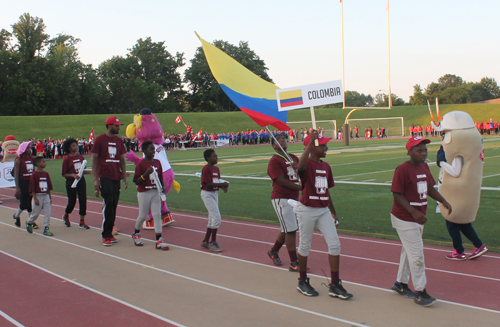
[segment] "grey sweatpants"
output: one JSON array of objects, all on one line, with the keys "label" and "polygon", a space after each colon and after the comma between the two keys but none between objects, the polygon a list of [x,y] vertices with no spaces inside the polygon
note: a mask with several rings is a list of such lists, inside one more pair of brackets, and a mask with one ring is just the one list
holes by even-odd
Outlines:
[{"label": "grey sweatpants", "polygon": [[148,215],[149,209],[151,209],[152,216],[154,221],[155,233],[159,234],[162,233],[161,200],[157,189],[151,189],[145,192],[138,192],[137,195],[139,207],[139,214],[135,224],[135,229],[140,230],[142,226]]},{"label": "grey sweatpants", "polygon": [[44,224],[45,228],[50,226],[51,209],[51,204],[49,194],[41,193],[36,194],[36,196],[39,201],[39,205],[35,205],[35,201],[33,197],[32,202],[32,212],[27,224],[31,224],[36,221],[36,220],[43,209],[44,215]]},{"label": "grey sweatpants", "polygon": [[220,228],[221,222],[221,217],[220,212],[218,206],[218,191],[209,191],[201,190],[201,197],[208,211],[208,223],[207,228],[216,229]]}]

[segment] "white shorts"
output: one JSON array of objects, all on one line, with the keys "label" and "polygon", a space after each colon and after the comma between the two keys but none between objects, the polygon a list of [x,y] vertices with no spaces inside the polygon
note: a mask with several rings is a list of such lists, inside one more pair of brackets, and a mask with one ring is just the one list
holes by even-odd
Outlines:
[{"label": "white shorts", "polygon": [[292,206],[288,203],[288,199],[270,199],[277,215],[281,228],[281,232],[286,233],[294,232],[298,230],[297,219]]}]

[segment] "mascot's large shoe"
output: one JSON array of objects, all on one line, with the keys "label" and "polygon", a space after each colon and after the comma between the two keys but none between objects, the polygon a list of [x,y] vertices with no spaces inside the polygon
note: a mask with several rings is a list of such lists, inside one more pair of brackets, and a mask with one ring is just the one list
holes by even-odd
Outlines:
[{"label": "mascot's large shoe", "polygon": [[[171,224],[175,222],[171,213],[172,212],[167,212],[162,215],[162,225],[163,227]],[[143,223],[143,229],[147,229],[151,230],[154,229],[154,221],[152,218],[147,220]]]}]

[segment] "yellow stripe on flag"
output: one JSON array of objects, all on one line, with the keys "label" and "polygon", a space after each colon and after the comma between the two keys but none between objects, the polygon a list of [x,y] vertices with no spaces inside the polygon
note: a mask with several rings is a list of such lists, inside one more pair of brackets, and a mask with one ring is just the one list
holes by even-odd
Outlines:
[{"label": "yellow stripe on flag", "polygon": [[296,89],[298,90],[293,90],[289,91],[281,92],[279,94],[281,100],[296,98],[302,97],[302,94],[301,89]]}]

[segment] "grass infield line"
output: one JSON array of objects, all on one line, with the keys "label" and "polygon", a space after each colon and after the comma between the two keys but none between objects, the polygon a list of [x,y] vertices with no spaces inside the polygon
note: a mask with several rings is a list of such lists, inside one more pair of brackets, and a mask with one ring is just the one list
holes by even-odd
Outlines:
[{"label": "grass infield line", "polygon": [[[59,278],[83,288],[102,296],[124,305],[141,312],[158,319],[176,326],[184,327],[184,325],[178,323],[166,318],[151,312],[119,299],[105,293],[99,291],[80,283],[70,279],[46,269],[23,259],[15,256],[0,249],[0,253],[22,262],[33,267]],[[98,253],[100,253],[92,249],[83,247],[88,250]],[[36,233],[32,233],[36,235],[42,236],[42,234]],[[65,243],[71,244],[71,243],[56,239]]]}]

